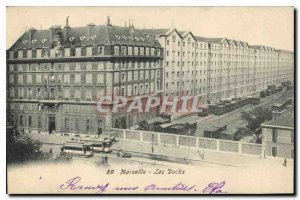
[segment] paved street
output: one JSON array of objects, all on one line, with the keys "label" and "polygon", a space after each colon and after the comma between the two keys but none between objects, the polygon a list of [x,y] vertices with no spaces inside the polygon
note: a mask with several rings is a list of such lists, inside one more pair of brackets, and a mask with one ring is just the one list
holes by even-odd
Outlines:
[{"label": "paved street", "polygon": [[[131,159],[118,158],[115,153],[111,154],[95,154],[94,158],[81,158],[79,157],[74,159],[92,160],[93,162],[98,161],[102,157],[106,155],[114,162],[126,162],[137,163],[152,164],[169,165],[176,159],[178,164],[199,164],[211,167],[220,165],[224,166],[233,167],[247,167],[260,164],[264,165],[264,164],[277,166],[281,166],[282,160],[280,159],[264,159],[257,156],[252,156],[233,153],[220,152],[203,149],[198,150],[187,148],[172,147],[170,146],[166,147],[162,145],[153,145],[154,149],[153,155],[161,155],[165,157],[169,157],[170,160],[166,162],[159,159],[157,159],[157,156],[148,155],[152,153],[152,144],[148,144],[137,142],[130,141],[126,140],[120,140],[113,144],[111,148],[116,150],[121,149],[124,151],[129,151],[133,155]],[[53,135],[47,135],[33,134],[32,137],[42,142],[48,144],[43,144],[42,150],[48,153],[51,147],[53,154],[59,154],[61,145],[66,141],[70,141],[70,137],[57,136]]]}]

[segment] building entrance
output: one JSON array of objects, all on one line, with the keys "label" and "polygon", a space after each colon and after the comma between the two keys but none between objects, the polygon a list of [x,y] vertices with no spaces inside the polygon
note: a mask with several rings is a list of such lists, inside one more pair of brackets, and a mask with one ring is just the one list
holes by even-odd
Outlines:
[{"label": "building entrance", "polygon": [[55,130],[56,126],[55,128],[55,117],[54,116],[50,116],[49,119],[49,134],[52,134]]}]

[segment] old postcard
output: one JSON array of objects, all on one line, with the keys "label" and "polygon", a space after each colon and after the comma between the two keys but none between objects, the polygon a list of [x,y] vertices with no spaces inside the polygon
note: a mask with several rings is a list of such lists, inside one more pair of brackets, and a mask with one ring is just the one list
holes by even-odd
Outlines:
[{"label": "old postcard", "polygon": [[290,194],[294,194],[294,145],[295,121],[294,82],[295,78],[294,53],[294,7],[7,7],[6,88],[6,106],[7,194],[14,194]]}]

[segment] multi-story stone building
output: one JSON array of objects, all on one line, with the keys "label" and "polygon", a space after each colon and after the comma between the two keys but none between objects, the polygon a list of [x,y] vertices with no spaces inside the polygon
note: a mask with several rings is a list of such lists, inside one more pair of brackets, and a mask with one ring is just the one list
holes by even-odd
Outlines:
[{"label": "multi-story stone building", "polygon": [[[98,97],[107,96],[126,96],[130,103],[134,97],[142,97],[144,104],[149,96],[157,96],[161,93],[172,101],[176,97],[181,104],[183,97],[191,96],[187,103],[190,107],[192,98],[197,96],[201,106],[222,100],[251,95],[274,84],[289,80],[294,81],[294,53],[263,46],[253,46],[245,42],[224,38],[206,38],[195,36],[191,31],[179,31],[175,28],[169,29],[135,29],[132,24],[128,27],[112,26],[108,18],[107,24],[100,26],[89,24],[85,27],[70,28],[67,21],[64,29],[58,26],[45,30],[39,30],[31,29],[22,35],[8,51],[7,70],[8,111],[10,120],[19,126],[40,132],[46,131],[94,133],[102,129],[113,127],[124,128],[129,128],[141,120],[154,118],[160,109],[149,113],[134,112],[128,113],[124,111],[117,113],[107,112],[106,116],[101,115],[97,112],[96,105]],[[102,105],[111,109],[111,103],[106,103]]]},{"label": "multi-story stone building", "polygon": [[262,129],[262,135],[263,133],[262,141],[264,148],[264,156],[268,156],[285,158],[289,158],[293,159],[294,157],[294,112],[287,112],[281,116],[277,119],[266,122],[261,125]]},{"label": "multi-story stone building", "polygon": [[[129,104],[136,95],[144,101],[150,96],[158,96],[162,89],[162,50],[160,45],[154,38],[136,29],[131,25],[127,27],[112,26],[108,17],[107,25],[96,26],[90,23],[85,27],[70,27],[67,20],[64,29],[57,25],[46,30],[37,30],[32,28],[23,34],[8,51],[7,68],[8,114],[10,122],[21,128],[36,132],[45,132],[98,133],[105,129],[113,127],[126,128],[132,126],[141,120],[153,118],[157,115],[157,110],[147,113],[140,113],[133,111],[129,113],[123,111],[116,113],[111,112],[112,102],[116,96],[122,96],[127,98]],[[112,96],[112,101],[103,103],[102,107],[110,109],[106,114],[99,113],[96,106],[98,98],[104,96]]]},{"label": "multi-story stone building", "polygon": [[[277,84],[286,80],[294,81],[294,59],[293,52],[286,51],[264,46],[250,45],[246,42],[223,38],[205,38],[193,35],[194,33],[179,31],[176,28],[172,29],[148,29],[143,31],[150,35],[154,35],[164,49],[164,60],[163,64],[165,72],[164,87],[164,94],[168,96],[179,95],[188,95],[201,96],[201,98],[206,99],[208,103],[250,95],[263,89],[267,88],[268,85]],[[178,82],[173,81],[175,76]]]}]

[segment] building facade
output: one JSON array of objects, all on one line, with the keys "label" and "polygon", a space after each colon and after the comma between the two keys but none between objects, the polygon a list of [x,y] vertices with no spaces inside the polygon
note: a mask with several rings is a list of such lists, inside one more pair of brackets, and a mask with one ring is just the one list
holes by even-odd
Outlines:
[{"label": "building facade", "polygon": [[294,113],[292,112],[287,112],[278,118],[274,120],[267,122],[266,122],[261,125],[262,129],[262,142],[265,149],[265,156],[273,157],[277,157],[290,159],[294,159],[294,132],[295,134],[294,125]]},{"label": "building facade", "polygon": [[[23,34],[8,51],[7,68],[7,97],[8,120],[19,127],[29,131],[50,133],[55,132],[62,133],[66,132],[95,134],[112,127],[121,128],[128,128],[134,125],[139,121],[151,119],[157,115],[157,110],[147,113],[139,113],[134,111],[127,113],[125,109],[116,113],[112,112],[112,105],[115,96],[122,96],[128,98],[128,104],[137,96],[145,102],[149,96],[159,96],[162,90],[162,50],[159,43],[152,37],[146,35],[132,26],[124,27],[112,26],[108,17],[107,25],[97,26],[89,24],[85,27],[70,27],[67,20],[64,29],[59,26],[52,27],[48,30],[39,30],[31,29]],[[102,103],[103,109],[110,109],[105,113],[100,113],[97,107],[97,99],[104,96],[110,96],[113,101]]]},{"label": "building facade", "polygon": [[[153,29],[143,30],[150,35],[155,35],[164,50],[164,58],[163,67],[165,71],[164,88],[164,94],[168,96],[177,95],[189,95],[200,96],[207,99],[208,103],[228,99],[250,95],[261,90],[266,89],[268,85],[277,84],[286,81],[294,81],[294,57],[293,52],[286,51],[264,46],[250,45],[246,42],[223,38],[206,38],[195,36],[190,32],[179,31],[175,28],[173,29]],[[173,81],[175,77],[177,81]]]},{"label": "building facade", "polygon": [[253,46],[245,42],[224,38],[206,38],[195,36],[191,31],[179,31],[175,28],[171,29],[136,29],[132,24],[127,27],[113,26],[108,17],[106,25],[97,26],[90,24],[84,27],[70,27],[67,19],[65,27],[55,26],[46,30],[31,29],[23,34],[7,52],[7,111],[9,121],[21,128],[39,132],[54,132],[95,133],[112,127],[119,128],[130,128],[142,120],[148,120],[158,116],[159,108],[153,110],[149,113],[133,111],[129,113],[122,110],[117,113],[111,112],[112,103],[105,102],[102,106],[110,110],[106,113],[99,113],[97,109],[97,101],[99,97],[111,96],[113,101],[115,96],[127,97],[129,103],[136,97],[141,98],[144,104],[150,96],[161,96],[168,97],[171,102],[176,96],[181,104],[183,97],[190,96],[187,106],[191,106],[194,97],[198,98],[199,106],[228,99],[247,96],[266,88],[270,85],[294,79],[294,53],[263,46]]}]

